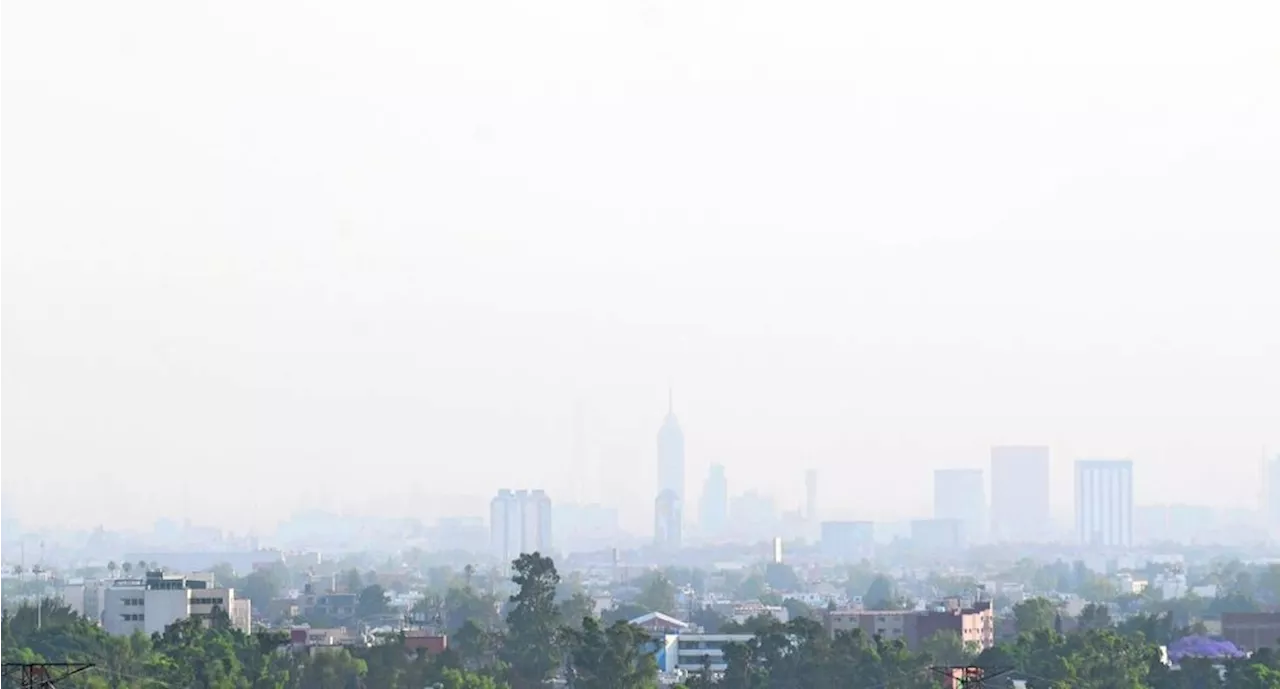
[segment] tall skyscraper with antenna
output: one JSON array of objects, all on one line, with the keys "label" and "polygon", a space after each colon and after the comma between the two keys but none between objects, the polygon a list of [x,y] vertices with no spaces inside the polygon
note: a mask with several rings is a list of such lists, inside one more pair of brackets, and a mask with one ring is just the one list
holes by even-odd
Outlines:
[{"label": "tall skyscraper with antenna", "polygon": [[673,411],[673,396],[669,388],[669,409],[657,436],[657,473],[658,481],[656,494],[670,491],[683,504],[685,500],[685,467],[684,436],[679,423]]}]

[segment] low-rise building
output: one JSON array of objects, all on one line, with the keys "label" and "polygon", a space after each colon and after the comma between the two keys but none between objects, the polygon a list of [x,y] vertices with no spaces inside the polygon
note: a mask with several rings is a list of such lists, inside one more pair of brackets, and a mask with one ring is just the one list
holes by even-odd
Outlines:
[{"label": "low-rise building", "polygon": [[107,581],[75,580],[64,585],[60,593],[63,602],[74,612],[87,619],[100,622],[102,617]]},{"label": "low-rise building", "polygon": [[963,608],[958,601],[951,600],[927,610],[892,611],[882,610],[844,610],[825,613],[829,633],[848,632],[857,629],[870,636],[878,636],[886,640],[902,639],[911,649],[918,649],[922,641],[938,633],[956,632],[965,644],[981,650],[992,647],[995,643],[994,618],[990,602],[983,601]]},{"label": "low-rise building", "polygon": [[659,641],[655,656],[660,672],[669,673],[682,671],[691,674],[697,674],[709,667],[713,673],[724,672],[727,666],[724,656],[724,647],[733,643],[745,644],[755,637],[751,634],[721,634],[683,633],[663,636]]},{"label": "low-rise building", "polygon": [[736,623],[743,624],[749,619],[756,617],[770,616],[783,623],[789,622],[789,612],[784,606],[767,605],[758,601],[748,601],[746,602],[736,602],[712,606],[716,611]]},{"label": "low-rise building", "polygon": [[708,667],[714,672],[725,671],[724,647],[731,643],[745,643],[755,637],[751,634],[707,634],[697,630],[690,624],[659,612],[653,612],[628,621],[633,625],[649,632],[650,640],[645,646],[645,650],[653,653],[660,672],[665,673],[683,672],[696,674]]},{"label": "low-rise building", "polygon": [[1280,612],[1260,612],[1256,613],[1223,613],[1221,617],[1222,637],[1246,652],[1252,652],[1265,647],[1273,647],[1280,638]]},{"label": "low-rise building", "polygon": [[170,624],[191,617],[207,619],[219,611],[227,615],[233,627],[247,633],[251,628],[251,605],[248,599],[235,597],[234,589],[210,587],[211,580],[152,571],[142,579],[117,580],[103,591],[102,625],[107,632],[114,635],[130,635],[137,631],[146,634],[162,633]]}]

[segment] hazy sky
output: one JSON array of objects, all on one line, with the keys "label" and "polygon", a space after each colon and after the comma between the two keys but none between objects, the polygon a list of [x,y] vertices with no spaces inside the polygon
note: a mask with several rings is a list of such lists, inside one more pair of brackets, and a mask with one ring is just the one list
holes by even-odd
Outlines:
[{"label": "hazy sky", "polygon": [[[710,462],[725,463],[733,492],[756,487],[798,505],[807,466],[820,470],[823,513],[888,519],[927,513],[933,467],[986,466],[991,443],[1052,445],[1059,507],[1069,506],[1071,461],[1078,457],[1132,457],[1138,501],[1255,505],[1260,458],[1280,447],[1280,13],[1273,2],[764,2],[760,0],[354,2],[129,2],[8,0],[3,23],[3,502],[28,523],[140,525],[162,514],[261,530],[300,505],[431,515],[480,505],[496,487],[546,487],[554,498],[614,499],[634,529],[650,526],[656,438],[671,381],[687,440],[689,494],[697,496]],[[574,404],[582,405],[587,478],[573,480]]]}]

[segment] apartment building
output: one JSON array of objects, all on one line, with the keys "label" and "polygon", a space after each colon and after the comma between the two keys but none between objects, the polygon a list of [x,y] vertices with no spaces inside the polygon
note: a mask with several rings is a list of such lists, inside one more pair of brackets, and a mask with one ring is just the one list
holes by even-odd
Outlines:
[{"label": "apartment building", "polygon": [[62,600],[70,609],[86,619],[100,621],[102,616],[107,583],[102,581],[73,580],[63,586],[60,595]]},{"label": "apartment building", "polygon": [[724,656],[724,648],[731,643],[744,644],[755,637],[750,634],[723,634],[681,633],[668,635],[656,640],[655,659],[661,672],[670,673],[680,671],[692,674],[700,673],[708,665],[713,672],[723,672],[728,668]]},{"label": "apartment building", "polygon": [[968,607],[961,606],[959,601],[952,599],[927,610],[893,611],[879,610],[853,610],[835,611],[825,614],[829,633],[848,632],[857,629],[870,636],[879,636],[886,640],[902,639],[912,650],[918,649],[922,641],[942,632],[957,632],[965,644],[982,650],[994,646],[994,617],[990,602],[982,601]]},{"label": "apartment building", "polygon": [[225,612],[234,628],[248,633],[251,629],[251,607],[248,598],[236,598],[234,589],[213,587],[211,579],[180,575],[168,575],[158,571],[146,573],[145,578],[116,580],[105,590],[103,598],[102,625],[107,632],[114,635],[130,635],[137,631],[146,634],[162,633],[170,624],[189,618],[207,619],[217,611]]}]

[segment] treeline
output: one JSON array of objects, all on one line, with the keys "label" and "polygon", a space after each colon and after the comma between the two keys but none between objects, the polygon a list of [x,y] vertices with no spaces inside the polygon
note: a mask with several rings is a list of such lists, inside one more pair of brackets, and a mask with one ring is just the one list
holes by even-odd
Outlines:
[{"label": "treeline", "polygon": [[[461,595],[454,602],[473,609],[471,616],[444,604],[450,636],[448,651],[434,656],[407,650],[403,638],[389,638],[373,646],[312,653],[291,653],[285,632],[239,633],[220,617],[204,623],[192,619],[172,625],[162,634],[112,638],[94,624],[47,600],[39,613],[28,605],[3,618],[4,662],[70,661],[96,663],[97,668],[58,685],[99,689],[422,689],[532,689],[556,678],[574,689],[641,689],[658,685],[658,670],[644,631],[621,620],[606,622],[581,613],[585,600],[556,600],[560,578],[551,559],[534,554],[515,560],[513,582],[518,591],[507,600],[504,613],[480,595]],[[937,635],[911,651],[900,641],[887,641],[858,632],[829,635],[818,617],[799,617],[784,624],[768,618],[752,619],[746,626],[754,636],[748,643],[728,646],[724,673],[694,672],[685,680],[689,689],[935,689],[942,684],[934,666],[972,664],[991,669],[1011,669],[1033,689],[1280,689],[1280,657],[1268,650],[1224,663],[1222,673],[1210,661],[1184,660],[1180,671],[1167,669],[1151,636],[1168,634],[1156,618],[1120,630],[1101,618],[1077,632],[1063,634],[1048,620],[1047,610],[1026,608],[1022,615],[1037,628],[978,654],[961,644],[959,635]]]},{"label": "treeline", "polygon": [[231,627],[224,615],[205,622],[192,618],[170,625],[162,634],[115,637],[56,601],[45,599],[38,610],[30,604],[5,613],[0,639],[5,663],[67,662],[96,664],[93,669],[57,683],[61,687],[104,689],[405,689],[532,689],[559,675],[578,687],[602,689],[636,689],[657,685],[657,667],[653,656],[644,650],[646,633],[622,621],[606,627],[586,615],[575,625],[565,625],[563,613],[572,608],[555,601],[560,578],[551,559],[536,554],[523,556],[514,563],[517,592],[507,602],[505,619],[494,619],[495,607],[485,607],[482,596],[469,596],[476,617],[459,619],[446,652],[433,656],[421,651],[406,651],[404,636],[388,638],[372,646],[310,653],[291,653],[287,632],[270,630],[247,635]]}]

